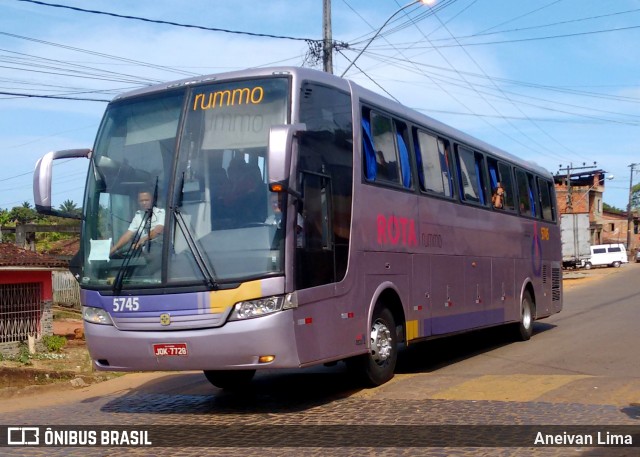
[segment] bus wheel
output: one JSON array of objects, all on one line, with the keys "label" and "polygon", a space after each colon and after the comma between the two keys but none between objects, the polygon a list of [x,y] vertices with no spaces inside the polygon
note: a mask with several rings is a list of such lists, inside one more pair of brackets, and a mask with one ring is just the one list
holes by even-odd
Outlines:
[{"label": "bus wheel", "polygon": [[592,268],[592,264],[590,262],[586,262],[584,265],[584,268],[588,270]]},{"label": "bus wheel", "polygon": [[349,370],[368,386],[372,387],[381,385],[393,378],[398,352],[396,330],[394,318],[390,310],[386,308],[377,308],[374,312],[370,334],[370,353],[347,360]]},{"label": "bus wheel", "polygon": [[621,266],[621,262],[620,261],[616,261],[613,263],[613,267],[617,268]]},{"label": "bus wheel", "polygon": [[531,338],[533,330],[533,322],[534,304],[529,292],[525,291],[522,301],[520,321],[515,328],[517,328],[516,335],[519,340],[526,341]]},{"label": "bus wheel", "polygon": [[226,371],[218,370],[205,370],[204,374],[208,381],[215,386],[223,389],[227,389],[231,390],[243,387],[250,383],[255,374],[256,370],[230,370]]}]

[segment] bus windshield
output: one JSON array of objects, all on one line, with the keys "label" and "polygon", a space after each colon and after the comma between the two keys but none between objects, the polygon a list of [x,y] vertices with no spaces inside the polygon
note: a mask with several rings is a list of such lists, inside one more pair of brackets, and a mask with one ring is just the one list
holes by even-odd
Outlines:
[{"label": "bus windshield", "polygon": [[216,285],[283,273],[283,204],[267,190],[266,155],[269,128],[275,124],[284,124],[288,121],[289,79],[279,77],[197,85],[155,96],[133,97],[111,104],[104,117],[92,157],[84,208],[86,215],[83,231],[82,268],[79,279],[83,286],[91,288],[136,288],[161,284],[187,285],[194,284]]}]

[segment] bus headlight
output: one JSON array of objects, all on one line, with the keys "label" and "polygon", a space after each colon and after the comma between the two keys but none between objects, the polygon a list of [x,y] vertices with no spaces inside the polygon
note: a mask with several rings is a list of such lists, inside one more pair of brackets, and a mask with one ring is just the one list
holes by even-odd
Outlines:
[{"label": "bus headlight", "polygon": [[245,301],[236,303],[229,318],[230,321],[254,318],[274,313],[282,310],[284,301],[282,296],[277,296]]},{"label": "bus headlight", "polygon": [[84,320],[90,323],[98,324],[103,325],[113,325],[113,322],[108,312],[102,308],[88,307],[84,306],[82,309],[82,315]]}]

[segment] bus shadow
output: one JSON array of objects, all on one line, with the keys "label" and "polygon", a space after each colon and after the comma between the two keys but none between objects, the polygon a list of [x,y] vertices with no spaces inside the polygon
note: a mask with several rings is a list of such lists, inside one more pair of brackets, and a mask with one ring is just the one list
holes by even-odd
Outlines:
[{"label": "bus shadow", "polygon": [[[211,385],[201,372],[169,373],[132,389],[124,394],[114,398],[101,407],[102,412],[137,414],[179,414],[185,416],[251,414],[284,414],[310,410],[317,407],[321,410],[335,402],[346,401],[355,394],[366,389],[350,375],[344,363],[340,362],[330,366],[319,366],[302,369],[280,370],[266,370],[258,373],[250,384],[236,390],[222,390]],[[512,334],[507,328],[497,327],[415,344],[400,351],[396,370],[397,374],[428,373],[497,348],[515,343]],[[533,337],[555,327],[550,324],[535,322]]]},{"label": "bus shadow", "polygon": [[101,407],[101,411],[111,413],[140,414],[223,415],[244,414],[282,414],[308,410],[350,397],[363,388],[349,374],[343,362],[329,367],[322,366],[304,369],[259,372],[250,384],[236,390],[223,390],[215,387],[208,382],[202,373],[191,373],[169,374],[139,386],[111,400]]},{"label": "bus shadow", "polygon": [[[517,342],[514,338],[512,327],[500,326],[445,337],[417,343],[412,345],[400,352],[396,369],[396,373],[411,374],[435,371],[439,369],[482,354]],[[536,339],[536,335],[555,328],[555,325],[542,322],[535,322],[532,340]]]}]

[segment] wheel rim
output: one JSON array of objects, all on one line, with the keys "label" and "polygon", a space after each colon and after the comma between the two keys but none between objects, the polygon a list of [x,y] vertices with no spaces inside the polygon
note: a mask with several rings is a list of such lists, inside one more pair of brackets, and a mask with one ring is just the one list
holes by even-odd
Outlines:
[{"label": "wheel rim", "polygon": [[522,324],[525,329],[529,329],[531,325],[532,316],[531,315],[531,308],[527,300],[523,302],[523,307]]},{"label": "wheel rim", "polygon": [[388,360],[392,353],[392,346],[393,342],[391,332],[387,326],[383,321],[378,320],[373,325],[371,333],[371,354],[374,361],[380,366]]}]

